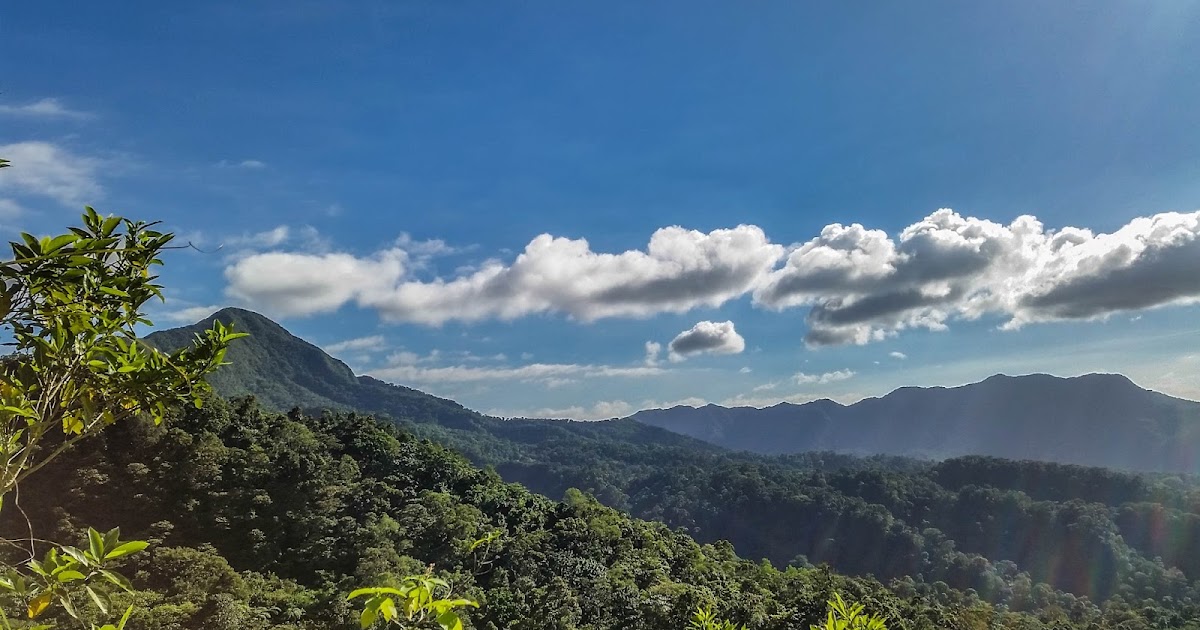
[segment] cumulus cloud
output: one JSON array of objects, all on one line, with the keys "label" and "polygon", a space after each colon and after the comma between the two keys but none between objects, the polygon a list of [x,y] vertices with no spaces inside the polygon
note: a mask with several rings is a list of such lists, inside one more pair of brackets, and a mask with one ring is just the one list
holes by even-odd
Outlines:
[{"label": "cumulus cloud", "polygon": [[[748,293],[783,255],[783,247],[769,242],[762,230],[750,225],[706,233],[671,226],[654,232],[645,250],[632,250],[614,254],[593,252],[586,240],[539,235],[509,265],[493,259],[475,269],[449,279],[417,280],[389,274],[390,283],[336,270],[321,271],[327,261],[323,257],[294,254],[285,262],[308,270],[311,288],[300,291],[293,274],[277,275],[284,260],[277,257],[249,257],[227,271],[232,295],[294,313],[329,311],[351,300],[364,307],[377,309],[386,320],[437,325],[452,320],[512,319],[533,314],[560,313],[585,322],[608,317],[648,317],[661,312],[682,312],[702,306],[715,307]],[[365,259],[341,254],[340,266],[357,268],[376,264],[381,257],[403,261],[411,258],[402,241],[393,248]],[[337,275],[337,290],[330,290],[330,275]],[[309,300],[317,292],[323,299]]]},{"label": "cumulus cloud", "polygon": [[[998,317],[1010,331],[1033,322],[1099,319],[1111,314],[1200,301],[1200,212],[1159,214],[1136,219],[1108,235],[1080,228],[1046,229],[1035,217],[1023,216],[1006,225],[942,209],[894,235],[859,225],[830,224],[815,238],[787,249],[770,241],[760,228],[746,225],[704,233],[671,226],[654,232],[646,248],[615,253],[594,252],[586,240],[539,235],[512,261],[490,260],[447,276],[424,280],[413,277],[423,260],[449,247],[439,241],[416,241],[404,235],[389,248],[370,256],[322,252],[261,254],[241,260],[226,269],[229,296],[283,315],[332,311],[349,302],[378,311],[386,321],[440,325],[448,321],[508,320],[536,314],[559,314],[585,322],[610,317],[643,317],[718,306],[751,293],[757,307],[780,311],[807,309],[805,343],[815,346],[877,342],[910,328],[942,330],[957,320]],[[681,339],[674,356],[686,356],[687,341],[703,342],[702,333]]]},{"label": "cumulus cloud", "polygon": [[905,353],[897,351],[889,352],[889,356],[894,359],[903,360],[907,359],[909,357]]},{"label": "cumulus cloud", "polygon": [[80,205],[99,198],[103,192],[96,176],[101,162],[95,158],[79,155],[52,143],[40,141],[29,141],[0,146],[0,155],[11,161],[11,167],[0,171],[0,192],[20,193],[47,197],[67,205]]},{"label": "cumulus cloud", "polygon": [[0,115],[24,117],[29,118],[58,118],[81,119],[90,118],[91,114],[85,112],[68,109],[57,98],[43,98],[43,99],[22,105],[6,105],[0,104]]},{"label": "cumulus cloud", "polygon": [[227,293],[232,297],[278,316],[302,316],[334,311],[351,300],[363,301],[393,288],[403,278],[406,257],[402,251],[388,250],[368,259],[342,253],[314,254],[271,252],[246,256],[225,269],[225,276],[228,282]]},{"label": "cumulus cloud", "polygon": [[820,384],[827,384],[835,382],[847,380],[855,376],[854,370],[845,369],[817,374],[812,374],[801,372],[797,373],[793,376],[793,380],[797,385]]},{"label": "cumulus cloud", "polygon": [[744,338],[738,334],[732,321],[718,322],[700,321],[691,328],[678,334],[669,344],[670,357],[672,361],[681,361],[692,355],[701,354],[735,354],[743,352],[745,348]]},{"label": "cumulus cloud", "polygon": [[331,353],[372,351],[381,349],[387,345],[382,335],[373,335],[369,336],[350,339],[324,346],[325,351]]},{"label": "cumulus cloud", "polygon": [[1031,322],[1101,318],[1115,312],[1143,309],[1200,300],[1200,258],[1200,213],[1166,213],[1136,219],[1112,234],[1095,234],[1079,227],[1050,231],[1032,216],[1021,216],[1007,226],[942,209],[903,230],[895,240],[881,230],[869,230],[860,225],[829,225],[818,237],[792,250],[781,268],[774,270],[754,293],[756,304],[775,309],[808,306],[806,342],[814,346],[877,341],[910,327],[943,330],[954,318],[975,319],[988,314],[1007,318],[1004,328],[1014,329]]}]

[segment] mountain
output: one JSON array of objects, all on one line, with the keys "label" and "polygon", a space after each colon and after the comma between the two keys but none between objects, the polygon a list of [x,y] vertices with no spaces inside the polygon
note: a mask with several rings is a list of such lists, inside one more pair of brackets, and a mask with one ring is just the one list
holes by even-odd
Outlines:
[{"label": "mountain", "polygon": [[1121,374],[1092,374],[1070,378],[1035,374],[1023,376],[996,375],[977,383],[956,387],[908,387],[846,406],[826,399],[799,405],[784,403],[769,408],[681,407],[637,412],[632,419],[733,449],[772,454],[826,450],[844,452],[943,458],[965,455],[984,455],[1146,471],[1194,472],[1200,453],[1200,403],[1176,398],[1139,387]]},{"label": "mountain", "polygon": [[[168,351],[189,344],[196,333],[211,327],[215,319],[251,335],[232,344],[227,356],[229,364],[210,376],[210,383],[218,394],[226,398],[253,395],[263,407],[279,411],[287,411],[296,407],[306,410],[351,410],[384,416],[392,420],[424,425],[427,433],[433,426],[478,434],[501,435],[507,440],[519,442],[541,442],[558,439],[565,435],[587,438],[618,436],[641,444],[686,445],[702,450],[716,450],[704,442],[630,420],[584,423],[538,420],[502,420],[472,411],[453,401],[437,397],[411,388],[384,382],[369,376],[356,376],[348,366],[307,341],[293,335],[277,323],[260,314],[240,308],[226,308],[193,325],[154,332],[145,338],[150,344]],[[470,455],[477,455],[469,448],[461,448]]]},{"label": "mountain", "polygon": [[[1192,476],[1138,474],[1052,463],[966,457],[934,462],[891,456],[858,457],[830,452],[772,455],[733,450],[632,419],[591,422],[491,418],[415,390],[353,375],[349,368],[260,315],[229,308],[213,316],[253,335],[236,343],[228,358],[234,361],[212,380],[220,395],[250,394],[276,410],[354,409],[383,417],[383,427],[457,450],[476,464],[552,499],[584,493],[635,517],[661,522],[678,535],[736,550],[741,556],[796,567],[827,564],[839,572],[926,587],[941,584],[1013,610],[1033,611],[1048,606],[1072,611],[1078,602],[1122,602],[1173,609],[1181,602],[1200,598],[1200,486]],[[796,430],[786,413],[800,407],[825,416],[824,440],[838,436],[837,417],[852,408],[875,404],[891,410],[845,450],[886,449],[903,434],[870,435],[893,428],[886,420],[928,408],[924,396],[942,395],[941,414],[953,418],[971,406],[996,407],[996,418],[1012,415],[1011,427],[1029,433],[1039,428],[1020,406],[1007,406],[1015,395],[1055,397],[1061,408],[1090,404],[1096,414],[1116,404],[1096,397],[1133,385],[1119,376],[1064,380],[1050,377],[994,378],[966,389],[908,389],[848,407],[830,401],[762,410],[779,416],[759,429],[767,439],[783,440]],[[303,449],[326,440],[295,442],[293,419],[324,433],[331,426],[365,427],[368,420],[356,414],[288,414],[283,426],[271,429],[225,426],[236,415],[253,425],[263,419],[254,402],[234,399],[232,414],[216,399],[200,413],[241,450],[253,435]],[[730,414],[743,411],[711,406],[694,411],[708,440],[745,436]],[[259,513],[262,491],[227,488],[214,494],[243,502],[216,511],[219,516]],[[946,433],[926,437],[936,449],[953,442],[973,446],[953,422],[940,426],[931,421],[925,429]],[[234,480],[245,473],[235,467],[223,472],[188,453],[178,459],[200,466],[197,479]],[[166,348],[183,344],[212,318],[192,327],[154,334],[150,341]],[[260,489],[304,488],[291,478],[252,482]],[[574,573],[580,566],[547,557],[546,566]],[[1079,427],[1079,444],[1108,441]],[[508,501],[479,505],[489,514],[510,509]],[[132,474],[142,468],[125,461],[114,468]],[[359,443],[349,429],[335,441]],[[286,502],[308,506],[309,498]],[[918,627],[962,627],[952,623]],[[985,397],[978,388],[997,388]]]},{"label": "mountain", "polygon": [[[1027,574],[970,584],[977,591],[949,590],[946,583],[911,578],[887,581],[841,575],[823,567],[774,567],[736,556],[727,543],[705,545],[662,524],[633,519],[575,491],[559,503],[468,464],[458,455],[389,424],[351,413],[275,415],[244,399],[230,403],[217,398],[202,409],[184,408],[161,426],[144,421],[115,424],[83,448],[70,451],[22,485],[21,518],[0,519],[0,537],[20,541],[30,527],[57,540],[74,541],[83,524],[120,525],[123,537],[152,541],[150,552],[132,555],[125,567],[136,591],[115,596],[136,605],[127,630],[358,630],[358,607],[347,602],[346,594],[357,587],[393,583],[398,576],[435,571],[456,594],[481,603],[467,612],[466,630],[669,630],[685,628],[695,606],[712,602],[719,614],[757,630],[790,630],[824,622],[827,601],[834,590],[886,617],[891,628],[987,628],[1023,630],[1178,627],[1200,614],[1190,589],[1169,590],[1146,581],[1156,567],[1148,565],[1136,593],[1173,594],[1175,599],[1100,607],[1085,598],[1034,585]],[[951,581],[973,565],[965,559],[941,572]],[[60,629],[79,626],[54,607]],[[1003,607],[986,604],[978,594],[997,596]],[[875,547],[860,540],[846,548]]]}]

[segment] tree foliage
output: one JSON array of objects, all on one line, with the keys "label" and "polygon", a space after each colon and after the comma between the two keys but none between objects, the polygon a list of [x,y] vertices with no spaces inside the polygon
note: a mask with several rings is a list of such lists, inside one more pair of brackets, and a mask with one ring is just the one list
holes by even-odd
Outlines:
[{"label": "tree foliage", "polygon": [[[141,311],[148,301],[163,296],[152,270],[173,237],[144,222],[102,215],[87,207],[80,226],[56,236],[38,237],[22,232],[20,241],[10,243],[13,258],[0,262],[0,328],[9,339],[10,352],[0,361],[0,511],[11,493],[20,512],[19,487],[27,478],[70,450],[77,443],[121,421],[145,415],[160,423],[170,407],[185,401],[199,406],[209,388],[203,378],[221,365],[229,343],[242,335],[218,324],[196,338],[194,344],[167,354],[140,342],[136,327],[150,324]],[[3,541],[12,548],[1,557],[0,595],[20,601],[30,619],[40,618],[55,601],[66,615],[88,628],[123,629],[131,614],[128,608],[117,624],[95,625],[111,613],[110,587],[131,591],[129,580],[112,568],[113,562],[147,547],[145,541],[120,541],[118,528],[103,534],[89,527],[87,549],[58,545],[38,538],[29,522],[25,560],[16,559],[24,548],[11,539]],[[8,625],[7,615],[0,609],[0,618]],[[37,559],[39,546],[47,551]]]},{"label": "tree foliage", "polygon": [[116,217],[103,217],[88,207],[81,226],[60,235],[39,238],[22,232],[21,241],[11,243],[13,258],[0,264],[0,327],[11,336],[12,351],[0,367],[0,501],[19,483],[79,441],[117,422],[144,413],[161,422],[168,405],[184,401],[199,404],[207,387],[203,377],[221,366],[228,344],[240,335],[219,324],[195,338],[195,344],[167,354],[139,342],[136,327],[150,323],[141,312],[149,300],[163,297],[152,271],[173,235],[155,230],[153,224]]}]

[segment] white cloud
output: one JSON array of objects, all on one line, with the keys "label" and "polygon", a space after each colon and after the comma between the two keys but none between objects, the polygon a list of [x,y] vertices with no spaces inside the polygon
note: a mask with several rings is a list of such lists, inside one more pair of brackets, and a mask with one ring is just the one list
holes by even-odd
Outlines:
[{"label": "white cloud", "polygon": [[218,305],[197,305],[178,309],[162,313],[161,317],[169,321],[178,323],[189,324],[195,323],[201,321],[225,307]]},{"label": "white cloud", "polygon": [[232,297],[279,316],[302,316],[334,311],[348,302],[387,291],[403,277],[406,259],[403,251],[389,250],[370,258],[361,258],[342,253],[316,254],[302,254],[275,252],[256,254],[241,259],[224,269],[228,283],[227,293]]},{"label": "white cloud", "polygon": [[818,374],[810,374],[802,372],[796,373],[793,377],[794,382],[799,385],[816,384],[827,384],[835,382],[847,380],[855,376],[855,372],[848,369],[840,370]]},{"label": "white cloud", "polygon": [[26,210],[14,200],[4,198],[0,198],[0,219],[11,219],[25,214]]},{"label": "white cloud", "polygon": [[663,402],[648,399],[643,401],[640,406],[640,409],[668,409],[681,406],[692,407],[701,407],[710,404],[708,400],[698,397],[688,397],[686,398]]},{"label": "white cloud", "polygon": [[82,205],[100,198],[103,191],[97,179],[100,160],[76,154],[55,144],[41,141],[29,141],[0,146],[0,155],[11,161],[11,167],[0,170],[0,192],[13,192],[47,197],[67,205]]},{"label": "white cloud", "polygon": [[90,113],[68,109],[57,98],[44,98],[24,105],[0,105],[0,115],[27,117],[84,119],[92,117]]},{"label": "white cloud", "polygon": [[223,160],[216,163],[217,168],[234,168],[252,170],[256,170],[266,168],[267,164],[264,162],[256,159],[234,160]]},{"label": "white cloud", "polygon": [[811,394],[796,393],[786,395],[760,396],[740,394],[720,401],[720,405],[726,407],[749,407],[762,408],[774,406],[784,402],[797,404],[801,404],[822,398]]},{"label": "white cloud", "polygon": [[414,365],[421,361],[422,357],[418,354],[410,351],[405,351],[401,350],[388,355],[387,362],[389,366],[407,366]]},{"label": "white cloud", "polygon": [[735,354],[743,352],[745,348],[745,342],[741,335],[737,333],[732,321],[718,322],[700,321],[691,328],[678,334],[669,344],[670,355],[671,361],[683,361],[689,356],[700,354]]},{"label": "white cloud", "polygon": [[[476,321],[492,318],[511,319],[538,313],[560,313],[585,322],[607,317],[646,317],[663,312],[682,312],[702,306],[715,307],[747,293],[783,254],[783,247],[770,243],[760,229],[751,225],[704,233],[673,226],[655,231],[645,251],[633,250],[615,254],[593,252],[585,239],[556,238],[546,234],[536,237],[511,264],[488,260],[477,269],[454,278],[421,281],[390,274],[386,284],[376,277],[350,276],[337,270],[321,271],[327,261],[321,257],[293,253],[287,263],[308,270],[309,290],[300,290],[294,274],[278,275],[281,259],[250,257],[227,271],[231,294],[291,313],[330,311],[349,301],[378,310],[386,320],[439,325],[449,320]],[[361,267],[382,258],[409,260],[409,252],[401,244],[367,259],[341,254],[341,267]],[[337,274],[336,282],[329,282],[330,274]]]},{"label": "white cloud", "polygon": [[751,368],[747,366],[743,366],[745,367],[740,368],[739,373],[744,374],[748,374],[752,372]]},{"label": "white cloud", "polygon": [[455,247],[448,244],[443,239],[434,239],[420,240],[416,239],[406,232],[402,232],[396,240],[395,245],[412,256],[418,256],[433,257],[450,255],[473,249],[473,247]]},{"label": "white cloud", "polygon": [[1095,234],[1079,227],[1048,231],[1033,216],[1020,217],[1007,226],[942,209],[903,230],[895,241],[882,231],[836,224],[825,227],[820,236],[792,250],[782,268],[773,271],[754,293],[756,304],[775,309],[809,306],[807,343],[813,346],[877,341],[907,328],[945,329],[952,319],[974,319],[990,314],[1007,318],[1004,329],[1015,329],[1030,322],[1097,319],[1119,311],[1131,311],[1200,300],[1200,275],[1191,271],[1200,267],[1200,213],[1166,213],[1135,219],[1112,234]]},{"label": "white cloud", "polygon": [[588,407],[576,406],[561,408],[545,408],[523,411],[501,410],[489,410],[489,414],[494,416],[516,418],[543,418],[585,420],[603,420],[627,416],[635,409],[626,401],[614,400],[612,401],[599,401]]},{"label": "white cloud", "polygon": [[769,382],[757,386],[753,388],[754,393],[755,392],[770,391],[775,389],[779,386],[780,382]]},{"label": "white cloud", "polygon": [[412,272],[447,246],[439,241],[416,241],[404,235],[390,248],[370,256],[314,252],[251,256],[226,269],[230,295],[267,310],[293,315],[332,311],[347,303],[377,310],[386,321],[439,325],[452,320],[468,322],[552,313],[587,322],[608,317],[642,317],[716,307],[752,292],[755,306],[776,310],[807,308],[808,345],[863,344],[884,339],[910,328],[943,330],[955,321],[999,316],[1009,331],[1033,322],[1099,319],[1113,313],[1200,302],[1200,213],[1166,213],[1136,219],[1109,235],[1078,228],[1046,229],[1034,217],[1024,216],[1006,225],[940,210],[901,231],[897,237],[858,225],[829,224],[816,238],[787,250],[771,242],[759,228],[747,225],[704,233],[671,226],[654,232],[645,250],[595,253],[586,240],[539,235],[511,262],[489,260],[445,278],[415,280]]},{"label": "white cloud", "polygon": [[907,359],[909,357],[905,353],[897,351],[889,352],[889,356],[894,359],[903,360]]},{"label": "white cloud", "polygon": [[645,350],[644,364],[648,366],[657,366],[660,360],[660,356],[662,348],[660,343],[652,341],[646,341],[644,346]]},{"label": "white cloud", "polygon": [[637,366],[631,367],[585,364],[554,364],[536,363],[512,367],[504,366],[457,365],[433,367],[416,366],[417,359],[374,370],[371,375],[384,380],[402,383],[435,384],[448,383],[463,383],[495,381],[536,382],[546,383],[554,379],[575,378],[635,378],[659,375],[665,372],[664,368]]},{"label": "white cloud", "polygon": [[373,335],[369,336],[349,339],[324,346],[324,350],[331,354],[356,351],[375,351],[383,349],[386,345],[386,341],[382,335]]},{"label": "white cloud", "polygon": [[259,249],[277,247],[288,241],[292,231],[287,225],[281,225],[272,229],[230,238],[226,240],[226,244],[235,247],[239,247]]}]

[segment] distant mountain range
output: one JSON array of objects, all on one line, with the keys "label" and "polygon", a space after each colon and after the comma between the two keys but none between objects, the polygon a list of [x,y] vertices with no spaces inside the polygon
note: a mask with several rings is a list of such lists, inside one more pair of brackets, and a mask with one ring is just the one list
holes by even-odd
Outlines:
[{"label": "distant mountain range", "polygon": [[1196,472],[1200,466],[1200,404],[1140,388],[1122,375],[1096,374],[1066,379],[1042,374],[1015,377],[999,375],[962,387],[901,388],[881,398],[869,398],[848,406],[826,399],[803,404],[782,403],[768,408],[683,407],[642,411],[626,419],[601,422],[502,420],[474,412],[453,401],[353,373],[349,367],[260,314],[229,307],[191,326],[155,332],[146,339],[163,349],[181,347],[216,318],[252,335],[236,343],[228,355],[231,364],[211,377],[214,388],[225,397],[252,394],[270,409],[344,409],[373,413],[420,425],[433,425],[523,443],[573,438],[618,440],[640,445],[681,446],[709,451],[716,447],[770,454],[822,451],[938,458],[975,454],[1147,471]]},{"label": "distant mountain range", "polygon": [[1200,461],[1200,403],[1176,398],[1139,387],[1123,375],[1096,374],[1067,378],[1035,374],[1023,376],[996,375],[977,383],[956,387],[905,387],[878,398],[869,398],[847,406],[827,399],[803,404],[782,403],[768,408],[727,408],[714,405],[641,411],[633,419],[732,449],[771,454],[824,450],[862,454],[881,454],[939,458],[975,454],[1147,471],[1197,472]]}]

